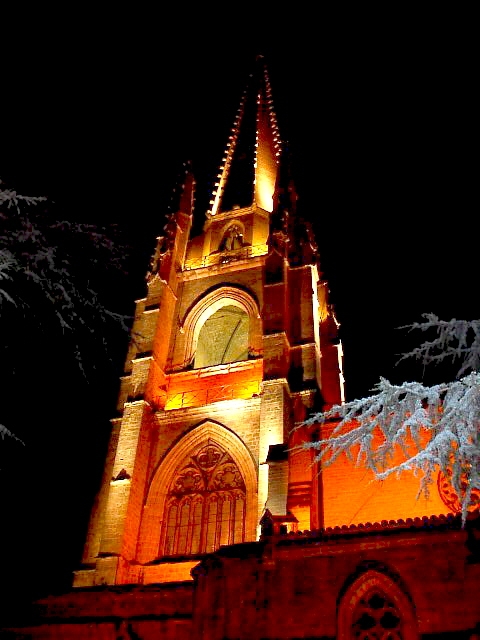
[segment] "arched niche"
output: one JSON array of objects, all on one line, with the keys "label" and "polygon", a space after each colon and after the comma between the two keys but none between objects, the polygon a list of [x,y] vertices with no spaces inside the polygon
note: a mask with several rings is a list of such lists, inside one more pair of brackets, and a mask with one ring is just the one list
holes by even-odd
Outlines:
[{"label": "arched niche", "polygon": [[223,229],[221,235],[221,239],[218,247],[218,251],[232,251],[240,249],[245,246],[244,235],[244,225],[236,220],[228,223]]},{"label": "arched niche", "polygon": [[220,308],[205,321],[201,327],[198,335],[194,358],[192,364],[194,369],[240,361],[247,360],[249,356],[249,317],[244,309],[236,305],[225,305]]},{"label": "arched niche", "polygon": [[[247,359],[251,355],[260,355],[262,347],[262,327],[258,304],[251,294],[242,289],[232,286],[222,286],[206,294],[188,311],[182,323],[183,331],[185,335],[185,352],[183,360],[192,364],[196,368]],[[223,327],[223,332],[218,334],[217,342],[210,341],[211,345],[210,353],[208,349],[209,337]],[[195,356],[200,345],[199,358]]]}]

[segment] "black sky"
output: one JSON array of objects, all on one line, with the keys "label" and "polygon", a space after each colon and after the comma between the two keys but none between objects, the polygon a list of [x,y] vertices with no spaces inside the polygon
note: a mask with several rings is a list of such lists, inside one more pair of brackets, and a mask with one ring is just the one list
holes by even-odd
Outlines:
[{"label": "black sky", "polygon": [[[468,39],[400,30],[353,37],[350,31],[330,36],[324,44],[246,44],[236,47],[202,47],[200,38],[169,51],[166,45],[148,48],[120,47],[116,38],[94,39],[88,46],[64,37],[45,44],[23,61],[13,60],[14,79],[9,88],[2,137],[1,167],[4,176],[19,189],[50,196],[79,218],[118,223],[127,227],[136,247],[148,257],[163,226],[166,209],[182,162],[191,159],[197,179],[196,224],[200,226],[245,83],[259,48],[266,56],[281,136],[292,150],[301,213],[314,223],[324,271],[344,336],[348,397],[364,396],[381,375],[389,377],[396,359],[399,332],[393,328],[419,319],[423,312],[434,312],[446,319],[475,314],[477,303],[470,289],[476,278],[477,163],[474,159],[478,141],[477,108],[473,65]],[[148,262],[139,263],[134,297],[143,295],[143,276]]]},{"label": "black sky", "polygon": [[[381,375],[397,382],[422,375],[413,365],[393,366],[409,342],[396,327],[420,320],[422,313],[433,312],[444,318],[480,318],[478,295],[478,99],[476,95],[478,68],[469,34],[446,17],[440,29],[427,20],[385,21],[381,29],[364,15],[358,29],[354,19],[323,23],[313,35],[285,26],[267,39],[258,36],[235,38],[227,33],[216,38],[182,32],[177,22],[177,40],[166,40],[166,24],[142,31],[124,16],[120,24],[114,19],[109,30],[83,17],[83,29],[72,19],[59,28],[45,20],[37,30],[32,22],[27,31],[16,27],[4,54],[0,155],[0,178],[28,195],[46,195],[79,220],[117,223],[127,230],[136,254],[127,287],[118,293],[119,304],[131,313],[134,299],[144,296],[144,277],[182,163],[190,159],[197,178],[197,224],[202,224],[205,208],[247,78],[257,52],[266,55],[281,138],[292,148],[300,212],[314,223],[324,276],[328,281],[344,344],[347,400],[367,395]],[[63,588],[80,558],[89,512],[103,462],[120,369],[114,380],[77,395],[73,390],[56,416],[46,402],[38,408],[34,453],[21,449],[3,475],[10,525],[3,528],[11,578],[24,593]],[[39,569],[33,585],[24,588],[21,573],[26,564]],[[48,425],[45,437],[38,437],[39,424]],[[41,446],[48,450],[39,464]]]}]

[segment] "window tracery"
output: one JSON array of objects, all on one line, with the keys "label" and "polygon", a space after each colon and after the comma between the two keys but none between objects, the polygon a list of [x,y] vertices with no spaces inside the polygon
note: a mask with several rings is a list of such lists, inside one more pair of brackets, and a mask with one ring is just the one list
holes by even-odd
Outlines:
[{"label": "window tracery", "polygon": [[346,590],[339,603],[337,636],[338,640],[419,640],[417,621],[411,600],[401,587],[397,580],[382,572],[372,569],[358,576]]},{"label": "window tracery", "polygon": [[217,443],[209,441],[179,467],[170,485],[165,510],[160,555],[187,555],[210,552],[222,545],[245,541],[245,520],[246,492],[245,483],[241,473],[231,456]]},{"label": "window tracery", "polygon": [[356,640],[403,640],[401,615],[393,601],[378,590],[367,593],[367,596],[360,599],[353,614],[352,637]]},{"label": "window tracery", "polygon": [[[462,509],[460,500],[455,490],[452,485],[452,472],[450,468],[446,473],[439,471],[437,478],[437,485],[440,497],[449,510],[454,513],[461,513]],[[471,492],[468,510],[471,512],[480,510],[480,490],[474,488]],[[469,480],[467,475],[465,472],[461,478],[461,484],[462,492],[467,491]]]}]

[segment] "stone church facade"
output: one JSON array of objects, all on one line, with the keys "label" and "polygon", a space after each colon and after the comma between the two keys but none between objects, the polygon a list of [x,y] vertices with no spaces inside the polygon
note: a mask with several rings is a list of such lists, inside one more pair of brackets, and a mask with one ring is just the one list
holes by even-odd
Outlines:
[{"label": "stone church facade", "polygon": [[326,436],[333,425],[304,425],[305,420],[316,412],[344,402],[343,349],[311,225],[298,215],[296,190],[284,160],[267,67],[259,57],[235,117],[201,234],[192,234],[196,182],[188,164],[151,261],[144,299],[138,299],[102,483],[93,508],[82,560],[74,575],[71,591],[36,602],[23,628],[0,630],[0,637],[106,640],[166,638],[184,640],[350,639],[415,640],[419,638],[477,638],[480,631],[480,535],[478,518],[474,512],[462,528],[455,499],[443,477],[429,499],[417,499],[418,478],[406,475],[380,482],[344,458],[320,471],[311,450],[298,445]]}]

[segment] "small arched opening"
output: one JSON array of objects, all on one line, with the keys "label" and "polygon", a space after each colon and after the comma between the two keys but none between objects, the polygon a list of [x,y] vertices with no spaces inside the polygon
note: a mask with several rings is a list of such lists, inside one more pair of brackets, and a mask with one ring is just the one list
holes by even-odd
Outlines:
[{"label": "small arched opening", "polygon": [[232,286],[223,286],[208,293],[192,307],[186,316],[183,323],[183,330],[185,334],[185,351],[183,360],[195,369],[246,360],[251,356],[257,356],[261,353],[262,337],[262,328],[258,304],[251,294],[240,288]]},{"label": "small arched opening", "polygon": [[403,590],[388,576],[376,570],[368,570],[357,578],[346,590],[339,603],[337,623],[338,627],[337,640],[377,640],[381,638],[387,640],[419,640],[417,622],[411,601]]}]

